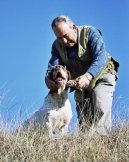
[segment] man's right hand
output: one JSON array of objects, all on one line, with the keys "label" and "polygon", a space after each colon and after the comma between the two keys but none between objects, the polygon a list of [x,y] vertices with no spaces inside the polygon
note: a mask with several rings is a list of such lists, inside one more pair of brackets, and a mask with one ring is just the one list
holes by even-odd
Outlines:
[{"label": "man's right hand", "polygon": [[54,81],[50,79],[50,76],[48,72],[48,76],[45,77],[45,82],[47,86],[48,89],[53,90],[58,90],[58,86]]}]

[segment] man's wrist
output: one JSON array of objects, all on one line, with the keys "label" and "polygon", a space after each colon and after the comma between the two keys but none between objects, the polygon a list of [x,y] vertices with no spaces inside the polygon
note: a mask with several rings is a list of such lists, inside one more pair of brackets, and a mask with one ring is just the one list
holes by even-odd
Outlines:
[{"label": "man's wrist", "polygon": [[85,75],[88,80],[91,81],[93,77],[91,74],[87,73]]}]

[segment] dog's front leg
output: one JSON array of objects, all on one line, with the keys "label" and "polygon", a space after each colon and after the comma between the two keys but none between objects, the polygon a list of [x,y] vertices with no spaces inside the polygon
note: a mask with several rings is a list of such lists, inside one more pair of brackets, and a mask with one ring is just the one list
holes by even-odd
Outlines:
[{"label": "dog's front leg", "polygon": [[49,136],[50,139],[53,139],[54,137],[52,126],[52,124],[49,120],[49,122],[46,122],[46,124]]},{"label": "dog's front leg", "polygon": [[62,127],[61,132],[61,136],[66,136],[68,133],[68,125],[64,125],[66,126]]}]

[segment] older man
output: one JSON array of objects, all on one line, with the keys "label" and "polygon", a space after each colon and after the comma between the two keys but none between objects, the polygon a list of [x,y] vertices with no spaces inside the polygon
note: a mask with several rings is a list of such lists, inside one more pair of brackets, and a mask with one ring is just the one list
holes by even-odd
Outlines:
[{"label": "older man", "polygon": [[51,80],[49,76],[49,72],[53,67],[54,65],[59,64],[65,66],[70,71],[72,79],[75,79],[77,82],[77,84],[74,96],[75,96],[76,106],[77,113],[80,126],[85,123],[85,128],[89,129],[90,132],[96,132],[102,135],[108,134],[111,130],[112,123],[111,120],[111,110],[113,97],[113,93],[115,89],[116,82],[117,76],[117,71],[119,66],[118,62],[114,61],[112,57],[108,53],[105,48],[104,42],[102,38],[101,32],[93,26],[76,26],[74,22],[70,18],[66,16],[57,16],[53,21],[51,25],[54,33],[55,33],[56,39],[53,43],[52,47],[51,56],[48,66],[47,73],[45,79],[46,84],[49,89],[54,90],[58,88],[57,84]]}]

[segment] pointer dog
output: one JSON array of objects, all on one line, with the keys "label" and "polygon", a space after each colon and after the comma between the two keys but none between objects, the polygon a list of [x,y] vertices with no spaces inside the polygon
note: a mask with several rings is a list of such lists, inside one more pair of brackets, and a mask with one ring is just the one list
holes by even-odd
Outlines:
[{"label": "pointer dog", "polygon": [[48,129],[49,134],[50,135],[48,136],[53,138],[55,133],[58,132],[59,132],[61,136],[66,135],[68,131],[68,127],[71,119],[72,117],[72,111],[70,102],[68,98],[67,90],[66,86],[69,79],[70,79],[70,75],[68,71],[62,66],[61,65],[57,65],[51,70],[50,74],[50,78],[57,83],[57,84],[59,88],[57,91],[50,90],[49,94],[45,97],[44,103],[41,109],[36,112],[33,116],[24,123],[25,127],[29,125],[33,126],[35,127],[39,125],[44,126]]}]

